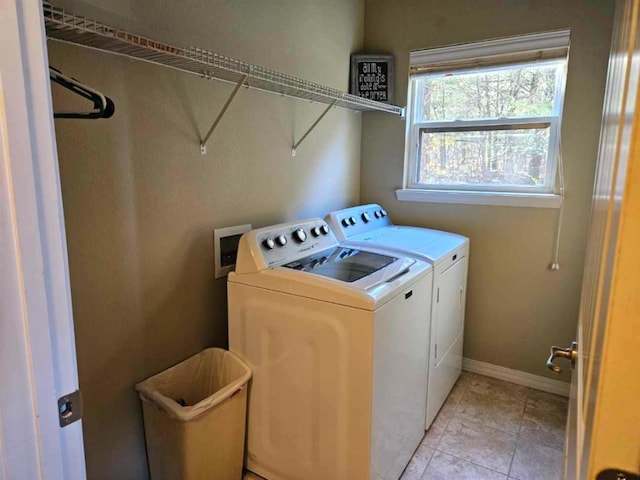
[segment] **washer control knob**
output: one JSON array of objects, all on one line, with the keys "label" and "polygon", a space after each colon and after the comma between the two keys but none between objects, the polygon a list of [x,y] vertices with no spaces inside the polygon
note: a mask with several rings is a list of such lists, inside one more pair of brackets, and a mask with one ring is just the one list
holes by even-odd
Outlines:
[{"label": "washer control knob", "polygon": [[321,232],[321,231],[320,227],[316,227],[318,226],[311,228],[311,232],[314,237],[316,237],[320,236]]},{"label": "washer control knob", "polygon": [[271,237],[267,237],[262,243],[263,247],[269,250],[271,250],[275,247],[275,243],[274,241]]},{"label": "washer control knob", "polygon": [[351,221],[347,218],[344,218],[341,223],[342,223],[343,226],[347,227],[351,225],[350,222]]},{"label": "washer control knob", "polygon": [[327,235],[330,231],[329,227],[325,224],[320,227],[320,230],[323,235]]},{"label": "washer control knob", "polygon": [[300,243],[304,242],[307,238],[307,235],[305,231],[301,228],[296,230],[295,230],[292,235],[294,239]]},{"label": "washer control knob", "polygon": [[352,217],[349,218],[349,221],[351,225],[355,225],[357,222],[356,218],[352,216]]},{"label": "washer control knob", "polygon": [[366,223],[368,223],[371,219],[370,215],[366,212],[363,212],[361,216],[362,220]]},{"label": "washer control knob", "polygon": [[287,243],[287,239],[285,235],[279,235],[276,239],[277,244],[282,247],[286,245]]},{"label": "washer control knob", "polygon": [[380,211],[375,211],[374,214],[375,218],[377,219],[381,217],[381,215]]}]

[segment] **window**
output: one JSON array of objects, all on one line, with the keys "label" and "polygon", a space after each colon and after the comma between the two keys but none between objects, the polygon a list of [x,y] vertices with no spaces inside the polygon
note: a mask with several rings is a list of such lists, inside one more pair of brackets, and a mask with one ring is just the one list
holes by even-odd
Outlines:
[{"label": "window", "polygon": [[[420,192],[418,196],[431,192],[424,200],[469,203],[511,204],[509,198],[537,198],[554,197],[558,161],[561,118],[569,40],[569,31],[562,31],[523,36],[421,51],[411,53],[410,82],[407,117],[406,166],[405,192],[397,198],[416,200],[416,194],[407,199],[406,189]],[[469,202],[460,200],[464,195],[475,200]],[[476,199],[494,196],[487,202]]]}]

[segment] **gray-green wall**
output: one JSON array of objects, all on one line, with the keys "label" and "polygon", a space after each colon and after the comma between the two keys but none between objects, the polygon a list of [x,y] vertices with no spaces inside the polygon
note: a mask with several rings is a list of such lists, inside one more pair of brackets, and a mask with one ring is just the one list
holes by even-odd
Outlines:
[{"label": "gray-green wall", "polygon": [[[299,138],[325,107],[254,91],[241,91],[210,140],[206,157],[200,154],[199,141],[214,120],[233,87],[228,84],[210,81],[160,67],[49,41],[51,64],[111,97],[116,103],[116,116],[107,120],[56,120],[56,126],[68,246],[80,384],[85,400],[84,433],[88,474],[90,480],[145,480],[147,473],[142,420],[134,384],[203,349],[227,344],[225,280],[213,279],[212,229],[251,222],[254,227],[314,216],[359,202],[361,115],[334,108],[291,157],[292,140]],[[82,2],[57,2],[71,10],[179,46],[195,45],[343,90],[348,88],[349,54],[363,46],[364,1],[360,0],[286,1],[259,2],[248,0],[222,1],[94,0],[92,5]],[[54,88],[54,106],[59,110],[77,105],[68,93]]]},{"label": "gray-green wall", "polygon": [[562,147],[566,176],[566,197],[560,254],[560,270],[554,273],[547,268],[552,259],[557,210],[553,209],[434,204],[396,201],[395,190],[402,187],[405,122],[382,114],[365,114],[362,128],[361,203],[378,202],[385,206],[395,222],[448,230],[468,236],[471,242],[464,352],[465,357],[488,363],[568,381],[568,373],[557,378],[545,368],[550,345],[568,346],[575,336],[587,229],[590,211],[604,88],[615,2],[609,0],[366,0],[364,52],[394,54],[396,64],[396,103],[406,104],[409,51],[512,35],[571,28],[571,45],[562,130]]}]

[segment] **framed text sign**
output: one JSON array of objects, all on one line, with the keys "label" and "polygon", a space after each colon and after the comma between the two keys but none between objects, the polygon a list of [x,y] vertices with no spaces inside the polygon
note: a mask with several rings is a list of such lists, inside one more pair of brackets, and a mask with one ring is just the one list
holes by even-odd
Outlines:
[{"label": "framed text sign", "polygon": [[350,93],[362,97],[382,102],[389,103],[393,103],[394,83],[394,60],[392,55],[365,55],[355,54],[351,56],[351,76]]}]

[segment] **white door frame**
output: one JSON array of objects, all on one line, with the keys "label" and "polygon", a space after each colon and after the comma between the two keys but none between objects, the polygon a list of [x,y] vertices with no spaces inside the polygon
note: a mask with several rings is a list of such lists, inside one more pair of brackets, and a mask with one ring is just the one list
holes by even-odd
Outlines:
[{"label": "white door frame", "polygon": [[20,480],[43,479],[78,480],[86,478],[81,420],[62,429],[59,424],[57,398],[78,389],[78,384],[65,232],[48,73],[48,62],[41,2],[30,0],[0,0],[0,146],[0,331],[0,383],[3,397],[0,403],[0,480]]}]

